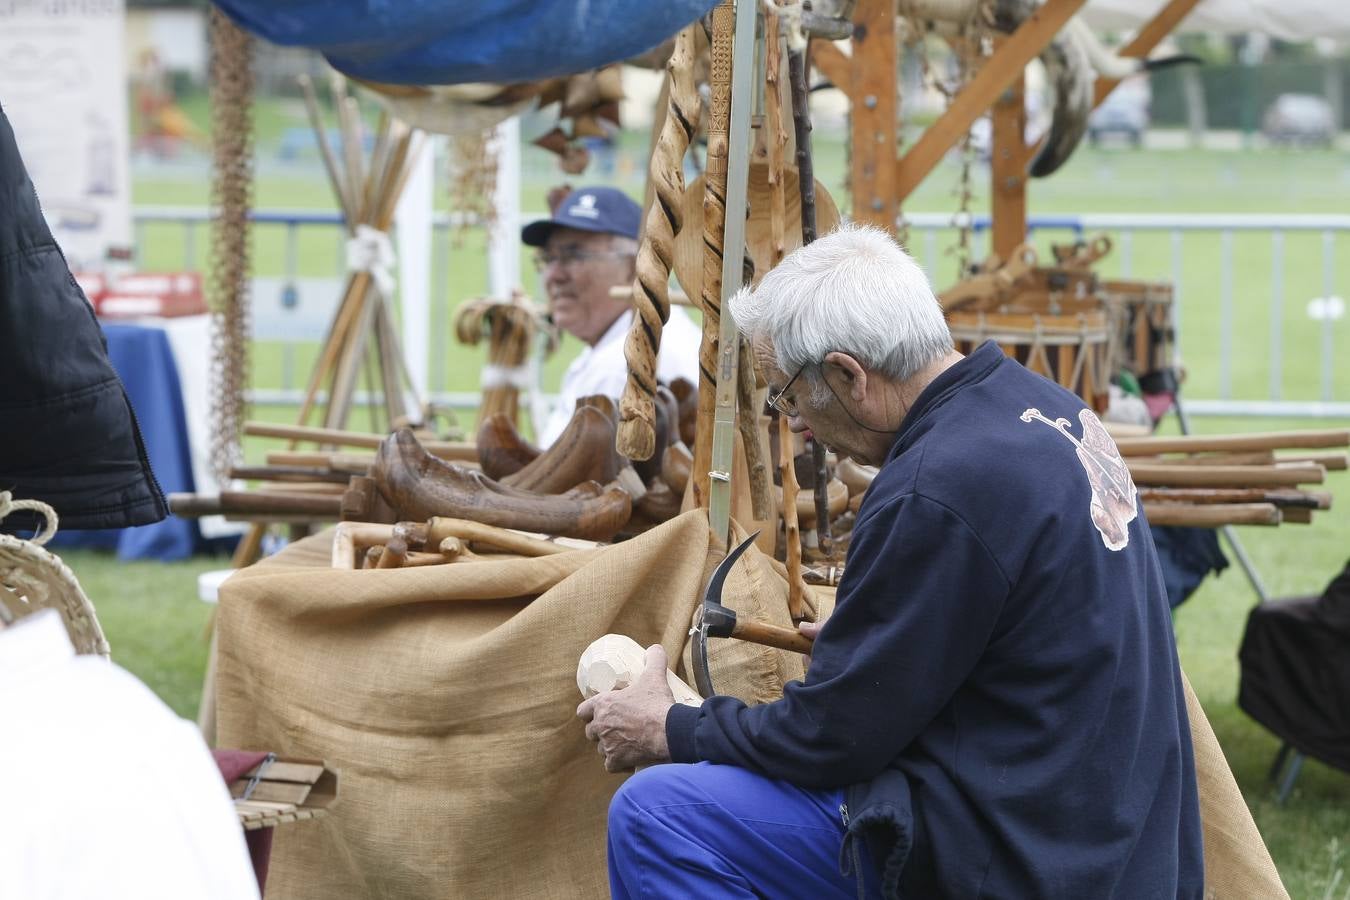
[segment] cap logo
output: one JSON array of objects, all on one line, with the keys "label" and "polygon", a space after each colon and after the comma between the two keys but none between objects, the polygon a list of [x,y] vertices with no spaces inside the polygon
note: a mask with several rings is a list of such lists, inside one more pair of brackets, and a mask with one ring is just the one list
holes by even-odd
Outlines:
[{"label": "cap logo", "polygon": [[596,197],[591,194],[583,194],[577,200],[568,210],[568,215],[576,216],[593,219],[598,218],[599,212],[596,208]]}]

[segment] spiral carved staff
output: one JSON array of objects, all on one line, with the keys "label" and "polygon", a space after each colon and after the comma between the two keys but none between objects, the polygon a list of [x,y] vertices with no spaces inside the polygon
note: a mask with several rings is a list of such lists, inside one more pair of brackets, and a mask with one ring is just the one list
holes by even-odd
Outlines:
[{"label": "spiral carved staff", "polygon": [[647,212],[643,237],[636,263],[634,289],[635,316],[624,346],[629,376],[620,404],[616,447],[621,454],[635,460],[648,460],[655,451],[655,412],[653,398],[657,387],[656,364],[663,327],[669,316],[668,280],[673,258],[675,236],[682,228],[683,160],[699,120],[700,101],[693,80],[694,24],[679,34],[667,66],[670,89],[666,116],[650,164],[649,177],[655,186],[655,201]]}]

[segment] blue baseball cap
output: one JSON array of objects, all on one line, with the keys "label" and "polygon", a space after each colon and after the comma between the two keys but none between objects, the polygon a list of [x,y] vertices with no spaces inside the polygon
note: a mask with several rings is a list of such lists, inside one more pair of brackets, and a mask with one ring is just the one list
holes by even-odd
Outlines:
[{"label": "blue baseball cap", "polygon": [[616,234],[634,239],[638,237],[641,212],[639,205],[618,189],[607,187],[586,187],[574,191],[565,198],[552,218],[531,222],[522,229],[522,242],[530,246],[544,246],[554,227],[566,227],[589,232]]}]

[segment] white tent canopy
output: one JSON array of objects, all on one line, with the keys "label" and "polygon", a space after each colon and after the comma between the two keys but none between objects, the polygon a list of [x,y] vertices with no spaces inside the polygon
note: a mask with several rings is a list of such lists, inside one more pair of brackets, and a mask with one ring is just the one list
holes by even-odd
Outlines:
[{"label": "white tent canopy", "polygon": [[[1234,33],[1258,32],[1287,41],[1309,41],[1320,38],[1350,44],[1350,0],[1201,0],[1175,31],[1185,32]],[[1167,0],[1089,0],[1080,14],[1087,23],[1099,31],[1134,30],[1145,24],[1166,4]]]}]

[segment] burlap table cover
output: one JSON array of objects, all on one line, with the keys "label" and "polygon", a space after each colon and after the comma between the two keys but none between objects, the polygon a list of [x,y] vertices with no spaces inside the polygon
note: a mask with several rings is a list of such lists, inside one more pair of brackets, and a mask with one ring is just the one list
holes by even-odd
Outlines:
[{"label": "burlap table cover", "polygon": [[[577,662],[586,645],[605,632],[625,633],[644,645],[660,642],[674,660],[681,658],[704,583],[721,556],[711,544],[705,512],[691,511],[621,546],[534,559],[516,558],[394,570],[346,571],[329,569],[331,532],[305,539],[229,579],[221,588],[218,627],[218,741],[223,746],[270,748],[294,757],[323,758],[340,773],[339,800],[325,819],[279,830],[269,875],[268,898],[592,898],[606,896],[605,818],[608,801],[623,779],[606,773],[574,712],[581,699],[574,681]],[[801,677],[801,657],[736,641],[717,640],[709,657],[718,688],[753,702],[778,697],[785,679]],[[728,577],[724,597],[739,613],[787,627],[786,585],[763,555],[750,552]]]},{"label": "burlap table cover", "polygon": [[[621,546],[551,556],[393,570],[345,571],[329,569],[331,532],[306,539],[229,579],[221,588],[218,624],[218,739],[223,746],[272,748],[291,756],[323,758],[340,772],[340,799],[325,819],[278,831],[268,886],[268,898],[593,898],[606,896],[605,811],[623,777],[606,774],[576,715],[575,663],[588,642],[609,631],[627,634],[643,644],[659,642],[688,665],[687,630],[707,577],[719,559],[702,512],[694,510]],[[1208,897],[1282,898],[1287,896],[1200,706],[1186,683],[1202,805]],[[718,689],[756,703],[777,697],[785,680],[801,676],[800,657],[735,641],[711,641],[710,659]],[[728,579],[724,599],[741,614],[786,626],[786,585],[776,564],[751,550]]]}]

